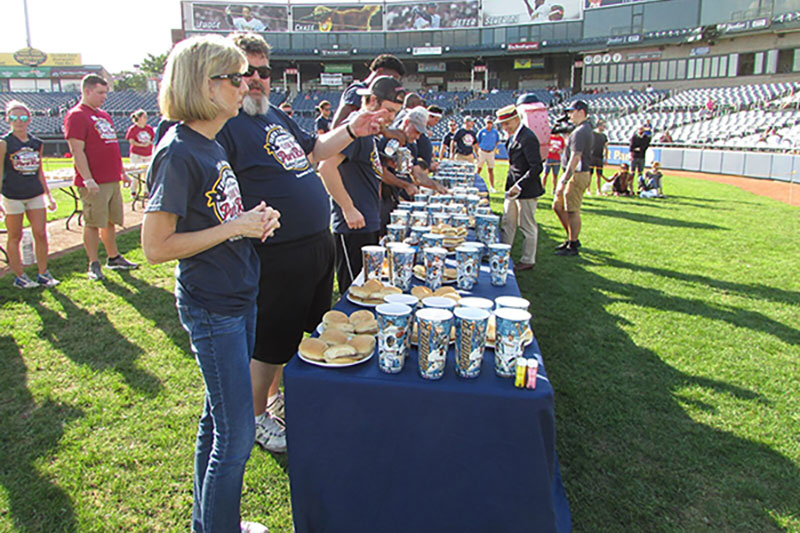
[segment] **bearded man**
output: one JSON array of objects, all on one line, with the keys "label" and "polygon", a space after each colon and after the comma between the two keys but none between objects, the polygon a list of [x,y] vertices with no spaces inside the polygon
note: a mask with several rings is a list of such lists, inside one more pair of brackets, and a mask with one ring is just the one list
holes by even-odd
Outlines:
[{"label": "bearded man", "polygon": [[386,111],[363,112],[348,123],[319,137],[306,133],[285,113],[269,103],[270,81],[269,46],[261,36],[253,33],[236,33],[229,38],[246,54],[249,66],[243,80],[249,88],[238,116],[229,120],[216,138],[227,152],[230,164],[238,178],[244,206],[257,205],[263,200],[281,213],[281,228],[268,243],[253,242],[261,261],[261,270],[255,345],[251,362],[251,378],[256,426],[256,442],[269,451],[280,453],[286,450],[285,424],[282,395],[279,388],[283,365],[295,354],[304,332],[312,332],[331,305],[335,251],[330,229],[330,199],[312,164],[339,153],[356,138],[376,134],[388,118]]}]

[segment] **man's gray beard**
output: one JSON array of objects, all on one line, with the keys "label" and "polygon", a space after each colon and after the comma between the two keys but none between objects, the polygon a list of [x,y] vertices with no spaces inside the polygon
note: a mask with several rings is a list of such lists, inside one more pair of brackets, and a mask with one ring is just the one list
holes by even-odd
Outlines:
[{"label": "man's gray beard", "polygon": [[249,94],[244,96],[242,107],[246,114],[252,116],[261,115],[267,113],[269,106],[269,101],[267,97],[263,95],[259,95],[258,97],[254,97]]}]

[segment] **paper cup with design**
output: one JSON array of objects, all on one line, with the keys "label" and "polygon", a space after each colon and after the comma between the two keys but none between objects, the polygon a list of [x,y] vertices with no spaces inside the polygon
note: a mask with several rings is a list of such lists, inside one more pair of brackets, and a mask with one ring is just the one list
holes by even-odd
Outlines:
[{"label": "paper cup with design", "polygon": [[464,307],[474,308],[486,310],[487,312],[491,313],[494,308],[495,303],[491,300],[486,298],[476,297],[464,297],[459,300],[459,306]]},{"label": "paper cup with design", "polygon": [[480,197],[476,195],[466,195],[466,205],[467,215],[471,217],[475,216],[477,207],[480,200]]},{"label": "paper cup with design", "polygon": [[490,314],[487,310],[467,307],[459,307],[454,310],[456,331],[455,360],[456,373],[462,378],[474,378],[479,375],[485,349],[488,321]]},{"label": "paper cup with design", "polygon": [[515,364],[517,357],[522,356],[524,350],[525,334],[528,329],[531,316],[526,310],[503,308],[495,311],[496,328],[495,349],[495,370],[497,375],[503,377],[513,377],[515,373]]},{"label": "paper cup with design", "polygon": [[439,234],[435,233],[427,233],[422,236],[422,242],[423,248],[432,247],[443,247],[444,239],[444,235]]},{"label": "paper cup with design", "polygon": [[409,224],[413,227],[418,226],[428,226],[428,215],[427,211],[421,210],[416,210],[411,212],[409,220]]},{"label": "paper cup with design", "polygon": [[401,225],[407,227],[409,222],[410,212],[405,210],[396,209],[390,213],[390,224],[395,225]]},{"label": "paper cup with design", "polygon": [[432,216],[433,225],[437,226],[444,224],[450,224],[451,216],[446,212],[441,212],[439,213],[433,213]]},{"label": "paper cup with design", "polygon": [[401,201],[398,205],[397,210],[401,210],[409,213],[413,210],[414,206],[412,202],[405,201]]},{"label": "paper cup with design", "polygon": [[391,274],[391,284],[406,293],[410,290],[414,264],[415,252],[414,248],[407,246],[399,247],[392,247],[391,259],[392,261],[390,270]]},{"label": "paper cup with design", "polygon": [[491,215],[492,213],[491,208],[486,206],[480,206],[476,208],[476,215]]},{"label": "paper cup with design", "polygon": [[372,279],[381,279],[383,265],[386,254],[386,248],[382,246],[369,245],[361,247],[364,273],[364,277],[365,281]]},{"label": "paper cup with design", "polygon": [[429,193],[420,191],[414,194],[414,201],[417,202],[421,203],[426,204],[431,196]]},{"label": "paper cup with design", "polygon": [[492,244],[488,246],[489,250],[491,284],[494,286],[503,286],[506,284],[508,271],[511,246],[506,244]]},{"label": "paper cup with design", "polygon": [[387,233],[387,237],[389,242],[401,242],[405,239],[406,235],[406,226],[403,224],[390,224],[386,226]]},{"label": "paper cup with design", "polygon": [[424,308],[437,308],[449,310],[451,311],[456,308],[457,304],[452,298],[450,298],[439,296],[429,296],[422,299],[421,303]]},{"label": "paper cup with design", "polygon": [[453,315],[449,310],[437,308],[424,308],[416,312],[418,332],[418,367],[420,375],[425,379],[440,379],[444,373],[447,352],[449,344]]},{"label": "paper cup with design", "polygon": [[427,247],[423,249],[424,255],[424,262],[426,278],[426,286],[434,291],[441,287],[444,268],[444,263],[447,252],[447,250],[441,247]]},{"label": "paper cup with design", "polygon": [[477,281],[480,264],[480,250],[472,246],[466,246],[462,245],[456,248],[457,274],[457,285],[459,289],[466,290],[472,290]]},{"label": "paper cup with design", "polygon": [[408,351],[408,343],[412,322],[412,308],[406,305],[391,303],[377,305],[376,310],[378,325],[378,364],[381,371],[392,374],[402,371]]},{"label": "paper cup with design", "polygon": [[406,305],[412,309],[412,318],[406,338],[406,354],[408,354],[411,346],[412,334],[413,329],[412,326],[414,321],[413,316],[419,306],[419,299],[411,294],[391,294],[384,296],[384,302],[388,304],[399,304]]},{"label": "paper cup with design", "polygon": [[476,225],[477,240],[488,246],[497,242],[497,232],[499,225],[499,217],[495,215],[475,215]]},{"label": "paper cup with design", "polygon": [[521,309],[525,311],[529,311],[530,302],[526,299],[521,297],[511,296],[501,296],[496,298],[495,299],[495,303],[496,309],[508,308],[515,309]]},{"label": "paper cup with design", "polygon": [[457,214],[452,216],[450,222],[451,226],[457,229],[464,228],[468,228],[469,224],[469,216]]}]

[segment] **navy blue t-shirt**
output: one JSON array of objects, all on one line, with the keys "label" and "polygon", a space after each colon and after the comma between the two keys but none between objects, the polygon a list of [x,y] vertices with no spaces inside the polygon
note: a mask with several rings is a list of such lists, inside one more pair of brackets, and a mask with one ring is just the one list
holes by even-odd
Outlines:
[{"label": "navy blue t-shirt", "polygon": [[341,96],[339,106],[337,110],[343,108],[345,104],[348,104],[360,108],[362,100],[362,96],[358,95],[356,91],[360,89],[368,88],[368,85],[359,80],[350,84],[345,90]]},{"label": "navy blue t-shirt", "polygon": [[427,135],[421,134],[416,142],[417,153],[417,157],[426,163],[428,170],[432,164],[433,154],[433,149],[431,141]]},{"label": "navy blue t-shirt", "polygon": [[322,130],[324,134],[330,131],[330,120],[321,115],[315,120],[315,132],[320,132],[318,131]]},{"label": "navy blue t-shirt", "polygon": [[475,131],[462,128],[455,133],[453,140],[455,141],[455,152],[459,154],[466,155],[473,154],[473,146],[477,141]]},{"label": "navy blue t-shirt", "polygon": [[2,184],[2,195],[9,199],[22,200],[31,199],[43,194],[44,190],[39,177],[39,172],[41,164],[40,153],[42,142],[30,134],[27,141],[23,142],[11,132],[1,138],[6,142],[6,154],[3,162],[4,168],[4,174]]},{"label": "navy blue t-shirt", "polygon": [[[222,147],[215,141],[207,138],[181,123],[169,129],[159,143],[147,175],[149,195],[146,212],[168,212],[178,216],[176,232],[181,233],[203,230],[234,219],[243,212],[242,202],[238,182]],[[179,304],[197,306],[215,313],[231,316],[244,315],[256,303],[260,264],[256,253],[249,239],[235,239],[225,241],[194,256],[179,260],[176,270],[176,283],[175,294]]]},{"label": "navy blue t-shirt", "polygon": [[443,154],[446,149],[449,157],[452,157],[453,154],[450,154],[450,146],[454,136],[454,132],[448,132],[444,137],[442,141],[442,147],[439,154]]},{"label": "navy blue t-shirt", "polygon": [[[263,201],[281,213],[280,228],[263,244],[267,246],[296,240],[328,229],[330,225],[330,207],[328,195],[321,180],[305,155],[313,151],[317,137],[302,130],[296,122],[275,106],[270,105],[266,114],[251,117],[242,110],[237,117],[230,119],[217,136],[217,140],[226,151],[230,163],[239,181],[245,210],[250,210]],[[256,246],[261,246],[260,241],[255,241]]]},{"label": "navy blue t-shirt", "polygon": [[346,158],[338,167],[343,184],[355,206],[363,216],[365,220],[365,227],[354,231],[348,227],[339,205],[332,199],[332,226],[335,233],[375,232],[380,230],[380,214],[379,191],[382,174],[382,166],[379,158],[374,136],[367,136],[356,139],[341,152]]}]

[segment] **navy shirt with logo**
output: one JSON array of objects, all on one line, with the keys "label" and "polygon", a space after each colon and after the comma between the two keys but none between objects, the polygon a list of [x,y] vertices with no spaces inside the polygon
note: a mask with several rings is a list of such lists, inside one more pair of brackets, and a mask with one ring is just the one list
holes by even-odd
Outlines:
[{"label": "navy shirt with logo", "polygon": [[449,156],[452,157],[453,154],[449,154],[451,142],[453,141],[454,132],[448,132],[444,137],[442,143],[442,149],[440,150],[440,154],[444,153],[444,150],[447,150]]},{"label": "navy shirt with logo", "polygon": [[346,88],[341,97],[337,112],[347,104],[360,108],[362,101],[362,96],[357,94],[357,90],[368,88],[368,85],[361,81],[357,81],[352,83]]},{"label": "navy shirt with logo", "polygon": [[455,148],[455,152],[459,154],[466,155],[473,154],[473,146],[476,142],[476,135],[474,131],[461,128],[454,134]]},{"label": "navy shirt with logo", "polygon": [[353,230],[348,227],[340,206],[332,199],[332,225],[334,233],[377,232],[380,228],[379,190],[382,174],[382,166],[379,158],[374,136],[365,136],[352,141],[341,153],[346,157],[338,167],[343,184],[355,206],[363,216],[366,224],[364,228]]},{"label": "navy shirt with logo", "polygon": [[[225,150],[239,181],[245,210],[252,209],[262,201],[281,212],[280,222],[281,227],[263,244],[267,246],[296,240],[328,229],[330,224],[330,205],[328,195],[321,180],[306,156],[313,151],[317,137],[302,130],[296,122],[275,106],[270,105],[266,114],[250,116],[242,110],[237,117],[230,119],[217,136],[217,140]],[[256,246],[262,245],[258,240]]]},{"label": "navy shirt with logo", "polygon": [[433,157],[433,148],[432,143],[429,137],[425,134],[421,134],[416,142],[417,151],[417,155],[420,160],[424,161],[427,168],[429,169],[432,163]]},{"label": "navy shirt with logo", "polygon": [[22,200],[30,199],[43,194],[44,190],[39,177],[39,172],[41,164],[40,157],[41,141],[29,134],[27,142],[23,142],[10,131],[3,139],[6,143],[6,154],[3,162],[4,168],[4,174],[2,184],[2,195],[9,199]]},{"label": "navy shirt with logo", "polygon": [[[181,233],[203,230],[234,219],[244,212],[237,179],[221,146],[183,124],[177,124],[166,132],[155,152],[147,177],[149,195],[146,212],[168,212],[178,216],[176,232]],[[260,265],[257,255],[249,239],[231,239],[193,256],[179,260],[176,270],[176,283],[175,294],[179,304],[197,306],[218,314],[237,316],[250,311],[256,300]]]}]

